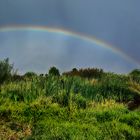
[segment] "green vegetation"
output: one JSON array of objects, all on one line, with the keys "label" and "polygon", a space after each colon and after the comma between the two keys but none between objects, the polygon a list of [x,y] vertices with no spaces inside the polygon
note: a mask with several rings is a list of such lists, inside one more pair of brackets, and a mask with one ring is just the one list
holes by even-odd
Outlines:
[{"label": "green vegetation", "polygon": [[60,76],[60,74],[59,70],[55,67],[51,67],[49,71],[49,75],[56,76]]},{"label": "green vegetation", "polygon": [[9,59],[8,58],[2,61],[0,61],[0,85],[5,81],[9,79],[10,78],[13,67],[10,63],[9,65]]},{"label": "green vegetation", "polygon": [[[110,73],[106,73],[101,70],[95,69],[84,69],[78,70],[74,68],[72,72],[68,72],[60,75],[58,68],[52,67],[47,75],[40,74],[39,77],[36,73],[28,72],[23,76],[15,74],[12,74],[11,69],[7,72],[10,78],[3,78],[1,83],[0,92],[0,139],[6,139],[15,140],[19,139],[36,140],[97,140],[140,140],[140,111],[139,107],[140,103],[140,85],[138,81],[134,79],[132,74],[125,75],[121,75]],[[5,65],[11,66],[8,61]],[[4,62],[6,60],[0,62],[0,64]]]},{"label": "green vegetation", "polygon": [[138,69],[133,70],[130,74],[131,78],[135,81],[140,83],[140,70]]}]

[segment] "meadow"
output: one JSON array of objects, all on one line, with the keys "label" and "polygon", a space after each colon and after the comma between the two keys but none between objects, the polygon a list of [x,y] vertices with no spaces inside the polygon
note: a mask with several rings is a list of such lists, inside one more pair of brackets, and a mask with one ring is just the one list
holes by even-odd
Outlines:
[{"label": "meadow", "polygon": [[70,72],[59,74],[58,70],[53,67],[49,72],[49,74],[44,75],[42,74],[38,75],[32,72],[28,72],[22,76],[14,74],[0,84],[0,140],[16,140],[20,139],[31,140],[98,140],[139,140],[140,138],[140,84],[139,71],[136,70],[129,74],[123,75],[104,72],[102,70],[94,69],[86,69],[80,70],[74,69]]}]

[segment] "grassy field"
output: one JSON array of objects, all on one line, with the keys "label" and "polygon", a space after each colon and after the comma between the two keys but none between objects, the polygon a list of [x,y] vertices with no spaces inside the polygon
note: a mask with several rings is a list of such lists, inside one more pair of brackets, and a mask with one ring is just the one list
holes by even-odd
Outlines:
[{"label": "grassy field", "polygon": [[93,140],[136,140],[140,140],[140,111],[139,107],[140,89],[140,85],[138,81],[132,80],[129,76],[123,75],[119,75],[110,73],[106,74],[99,78],[82,78],[78,76],[33,76],[29,78],[25,76],[23,79],[6,82],[1,85],[0,96],[0,140],[4,140],[8,139],[13,140],[23,139],[32,140]]}]

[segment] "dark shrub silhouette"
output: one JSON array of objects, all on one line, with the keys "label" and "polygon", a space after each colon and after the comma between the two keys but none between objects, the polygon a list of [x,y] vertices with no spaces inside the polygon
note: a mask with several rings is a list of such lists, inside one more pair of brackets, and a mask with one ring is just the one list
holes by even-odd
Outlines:
[{"label": "dark shrub silhouette", "polygon": [[11,74],[13,69],[13,65],[11,64],[9,64],[9,58],[7,58],[1,61],[0,62],[0,85],[5,81],[9,79],[10,78],[12,74]]},{"label": "dark shrub silhouette", "polygon": [[55,67],[54,66],[50,68],[49,71],[49,75],[56,76],[60,76],[60,74],[59,70]]}]

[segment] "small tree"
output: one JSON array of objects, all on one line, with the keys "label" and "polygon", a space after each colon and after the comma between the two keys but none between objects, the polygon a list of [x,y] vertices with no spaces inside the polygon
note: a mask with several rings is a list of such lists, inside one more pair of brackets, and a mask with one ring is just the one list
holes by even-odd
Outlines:
[{"label": "small tree", "polygon": [[59,70],[55,67],[51,67],[49,71],[49,75],[58,76],[60,76],[60,74]]},{"label": "small tree", "polygon": [[12,74],[11,74],[13,69],[13,65],[11,64],[9,64],[9,58],[7,58],[3,60],[0,60],[0,85],[5,81],[9,79],[10,78]]},{"label": "small tree", "polygon": [[139,76],[140,74],[140,69],[134,69],[131,73],[130,71],[130,75],[135,76]]},{"label": "small tree", "polygon": [[138,82],[140,82],[140,69],[134,69],[133,71],[128,74],[132,77],[132,79]]},{"label": "small tree", "polygon": [[24,77],[30,78],[37,77],[37,74],[34,72],[26,72],[24,75]]},{"label": "small tree", "polygon": [[75,67],[74,69],[73,67],[72,72],[78,72],[78,71]]}]

